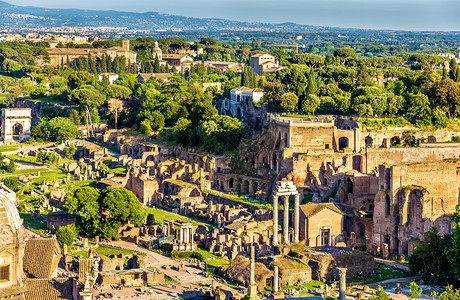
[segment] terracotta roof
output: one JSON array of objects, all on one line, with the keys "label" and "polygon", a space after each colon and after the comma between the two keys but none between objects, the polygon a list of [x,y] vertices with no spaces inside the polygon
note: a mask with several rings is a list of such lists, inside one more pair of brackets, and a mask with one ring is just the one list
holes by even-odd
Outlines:
[{"label": "terracotta roof", "polygon": [[0,299],[16,299],[14,300],[24,299],[24,297],[19,295],[21,295],[24,294],[27,290],[23,287],[16,286],[13,286],[5,288],[0,288]]},{"label": "terracotta roof", "polygon": [[73,278],[64,278],[42,279],[32,279],[28,278],[24,280],[25,289],[29,290],[25,293],[25,299],[28,300],[55,300],[53,299],[59,300],[66,299],[73,300]]},{"label": "terracotta roof", "polygon": [[304,214],[306,218],[308,218],[315,215],[324,209],[328,209],[342,215],[346,215],[345,214],[335,203],[308,203],[304,205],[300,205],[300,208]]},{"label": "terracotta roof", "polygon": [[163,54],[162,57],[164,59],[181,59],[189,55],[183,54]]},{"label": "terracotta roof", "polygon": [[251,56],[254,57],[261,57],[266,55],[270,55],[271,56],[270,54],[266,53],[258,53]]},{"label": "terracotta roof", "polygon": [[260,64],[260,65],[273,64],[275,63],[272,61],[266,61],[261,63]]},{"label": "terracotta roof", "polygon": [[170,73],[140,73],[139,72],[138,77],[140,76],[143,80],[143,81],[147,81],[149,78],[153,76],[160,79],[166,79],[174,75]]},{"label": "terracotta roof", "polygon": [[28,274],[28,277],[33,278],[50,278],[56,269],[61,258],[61,250],[58,243],[56,239],[40,239],[31,239],[26,242],[23,264],[24,271]]},{"label": "terracotta roof", "polygon": [[81,258],[83,259],[79,259],[79,275],[80,281],[84,281],[85,280],[81,280],[85,278],[86,273],[92,274],[92,273],[94,269],[94,265],[95,259],[93,258]]},{"label": "terracotta roof", "polygon": [[281,67],[275,67],[269,68],[264,70],[264,72],[271,73],[269,72],[273,72],[284,69],[286,67],[282,66],[279,66]]}]

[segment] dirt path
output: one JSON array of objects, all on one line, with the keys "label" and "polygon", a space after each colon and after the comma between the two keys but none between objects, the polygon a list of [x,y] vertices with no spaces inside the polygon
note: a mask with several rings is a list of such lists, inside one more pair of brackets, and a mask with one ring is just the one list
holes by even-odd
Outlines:
[{"label": "dirt path", "polygon": [[[212,277],[205,277],[202,273],[203,271],[195,267],[188,265],[184,267],[182,271],[178,271],[178,267],[180,266],[180,262],[173,260],[170,258],[149,250],[136,244],[119,240],[121,241],[113,241],[106,243],[100,243],[103,244],[123,248],[129,250],[141,252],[146,254],[146,262],[149,267],[153,267],[159,269],[178,283],[175,289],[170,285],[154,287],[151,289],[160,294],[169,294],[173,295],[171,299],[177,296],[177,294],[195,297],[197,293],[201,290],[203,284],[207,285],[222,286],[227,290],[232,290],[236,292],[236,290],[230,288],[218,282],[214,281]],[[127,294],[133,295],[134,290]],[[103,289],[102,293],[108,292]],[[169,299],[169,297],[165,297],[164,299]]]},{"label": "dirt path", "polygon": [[409,267],[406,265],[405,265],[392,261],[379,258],[374,258],[374,260],[375,262],[384,264],[388,266],[389,266],[402,270],[406,271],[410,271]]}]

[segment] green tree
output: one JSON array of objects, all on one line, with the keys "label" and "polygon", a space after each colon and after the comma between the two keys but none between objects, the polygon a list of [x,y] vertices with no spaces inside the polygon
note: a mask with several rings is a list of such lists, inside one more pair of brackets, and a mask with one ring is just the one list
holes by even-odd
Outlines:
[{"label": "green tree", "polygon": [[2,179],[2,182],[10,189],[14,191],[18,189],[19,186],[17,177],[13,176],[7,176]]},{"label": "green tree", "polygon": [[147,134],[152,132],[153,131],[149,121],[147,120],[142,120],[140,123],[139,127],[139,131],[143,134]]},{"label": "green tree", "polygon": [[75,154],[77,149],[75,145],[73,144],[69,144],[64,147],[64,153],[67,158],[71,159],[73,158]]},{"label": "green tree", "polygon": [[10,159],[10,160],[6,168],[6,170],[8,173],[12,173],[16,170],[16,166],[13,160]]},{"label": "green tree", "polygon": [[369,300],[390,300],[390,299],[387,293],[384,291],[382,286],[378,286],[378,288],[376,291],[372,291]]},{"label": "green tree", "polygon": [[60,226],[56,232],[56,237],[61,247],[65,244],[65,245],[70,246],[72,245],[74,241],[77,236],[77,233],[76,228],[74,224],[64,226]]},{"label": "green tree", "polygon": [[280,107],[285,111],[293,111],[297,108],[298,102],[298,97],[293,93],[285,93],[281,96],[281,100]]},{"label": "green tree", "polygon": [[412,254],[409,258],[409,266],[412,274],[420,274],[424,280],[430,284],[444,285],[450,282],[454,282],[456,278],[452,264],[449,259],[448,253],[445,249],[451,249],[453,245],[452,237],[448,235],[443,236],[439,235],[437,227],[432,227],[432,229],[426,233],[423,241],[419,243]]},{"label": "green tree", "polygon": [[460,80],[459,68],[456,59],[452,58],[450,62],[449,69],[449,78],[455,82],[459,82]]},{"label": "green tree", "polygon": [[411,282],[410,285],[410,290],[409,299],[421,299],[422,290],[415,282]]},{"label": "green tree", "polygon": [[430,95],[434,105],[446,109],[448,113],[450,119],[454,119],[458,114],[460,110],[460,84],[456,82],[451,79],[446,79],[441,81],[435,82],[432,86],[430,90]]},{"label": "green tree", "polygon": [[315,72],[314,72],[312,68],[311,70],[308,77],[306,92],[306,95],[315,95],[318,89],[317,84],[317,76]]},{"label": "green tree", "polygon": [[311,94],[309,95],[307,95],[306,99],[303,100],[301,106],[302,110],[308,113],[309,114],[314,114],[314,113],[319,106],[321,102],[320,98],[318,96]]},{"label": "green tree", "polygon": [[460,299],[460,289],[454,289],[452,285],[448,285],[446,288],[446,291],[445,291],[441,293],[433,292],[433,297],[438,300],[455,300]]},{"label": "green tree", "polygon": [[78,223],[85,233],[90,235],[94,235],[98,234],[100,220],[101,216],[100,199],[100,193],[98,189],[91,187],[82,187],[84,188],[79,188],[72,192],[67,194],[65,198],[64,207],[68,212],[72,214],[76,214],[80,215],[83,219]]}]

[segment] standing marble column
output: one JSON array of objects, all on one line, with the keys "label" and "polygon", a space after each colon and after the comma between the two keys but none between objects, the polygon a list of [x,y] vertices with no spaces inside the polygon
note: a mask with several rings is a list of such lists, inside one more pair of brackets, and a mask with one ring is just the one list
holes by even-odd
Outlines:
[{"label": "standing marble column", "polygon": [[274,265],[273,286],[273,294],[279,293],[278,292],[279,282],[279,267],[276,265]]},{"label": "standing marble column", "polygon": [[283,231],[283,242],[288,245],[290,241],[289,240],[289,195],[285,195],[284,198],[284,215],[283,220],[284,224]]},{"label": "standing marble column", "polygon": [[250,267],[250,274],[248,292],[248,296],[252,299],[256,299],[257,297],[257,286],[255,280],[255,248],[253,244],[251,247]]},{"label": "standing marble column", "polygon": [[273,232],[272,243],[274,246],[278,245],[278,195],[275,193],[273,196]]},{"label": "standing marble column", "polygon": [[339,272],[339,300],[346,300],[346,276],[347,268],[337,268],[337,269]]},{"label": "standing marble column", "polygon": [[295,197],[294,216],[294,243],[299,243],[299,220],[300,201],[300,195],[296,193]]}]

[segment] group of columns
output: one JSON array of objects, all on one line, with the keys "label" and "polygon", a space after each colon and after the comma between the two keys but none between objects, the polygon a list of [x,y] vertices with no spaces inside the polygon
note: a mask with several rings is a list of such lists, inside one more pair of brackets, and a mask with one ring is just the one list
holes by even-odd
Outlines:
[{"label": "group of columns", "polygon": [[284,193],[278,193],[276,191],[273,195],[273,238],[272,242],[274,246],[278,245],[278,213],[279,215],[278,206],[278,200],[279,196],[284,196],[284,204],[283,227],[283,244],[290,244],[289,233],[289,197],[293,194],[295,198],[294,207],[294,222],[293,226],[294,232],[293,243],[299,243],[299,222],[300,200],[300,196],[297,192],[288,194]]},{"label": "group of columns", "polygon": [[180,243],[186,243],[184,244],[193,243],[194,239],[193,238],[193,225],[189,225],[191,226],[181,226],[180,229],[180,235],[179,239]]}]

